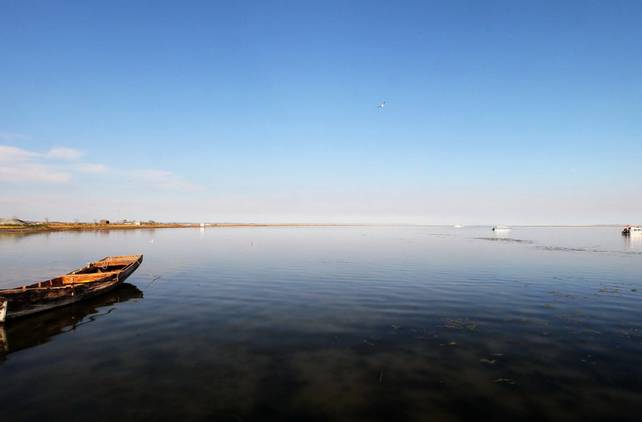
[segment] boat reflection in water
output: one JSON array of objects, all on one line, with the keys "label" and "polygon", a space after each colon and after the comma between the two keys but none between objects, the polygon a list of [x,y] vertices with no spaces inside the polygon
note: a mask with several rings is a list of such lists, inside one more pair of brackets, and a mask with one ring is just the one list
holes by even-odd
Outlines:
[{"label": "boat reflection in water", "polygon": [[625,249],[630,250],[642,250],[642,236],[637,235],[629,236],[625,236],[627,235],[623,236],[622,237],[624,241],[624,245]]},{"label": "boat reflection in water", "polygon": [[76,303],[72,305],[15,320],[4,325],[0,324],[0,360],[4,359],[3,355],[39,345],[47,342],[53,337],[76,329],[81,326],[92,322],[97,318],[107,315],[116,309],[110,305],[131,300],[143,298],[143,292],[134,285],[128,283],[124,283],[112,291],[91,299]]}]

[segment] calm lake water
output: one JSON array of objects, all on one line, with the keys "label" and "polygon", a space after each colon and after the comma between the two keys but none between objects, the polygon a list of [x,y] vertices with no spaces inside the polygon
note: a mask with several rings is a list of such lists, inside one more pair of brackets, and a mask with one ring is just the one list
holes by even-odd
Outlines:
[{"label": "calm lake water", "polygon": [[12,287],[64,273],[104,256],[144,253],[144,262],[122,288],[92,301],[7,324],[0,336],[0,420],[156,420],[196,421],[319,420],[369,421],[478,420],[639,420],[642,410],[642,240],[622,238],[617,228],[517,228],[500,238],[486,228],[396,227],[173,229],[0,236],[0,287]]}]

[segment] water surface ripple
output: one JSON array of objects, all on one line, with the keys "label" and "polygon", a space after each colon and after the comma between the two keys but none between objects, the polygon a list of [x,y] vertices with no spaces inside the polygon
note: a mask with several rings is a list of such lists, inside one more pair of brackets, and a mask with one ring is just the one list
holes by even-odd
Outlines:
[{"label": "water surface ripple", "polygon": [[516,228],[507,235],[496,236],[486,228],[406,227],[320,227],[316,228],[185,229],[42,234],[0,236],[0,287],[11,287],[50,277],[107,255],[145,253],[144,263],[122,288],[88,302],[7,324],[0,332],[0,414],[2,421],[40,420],[54,414],[60,420],[342,420],[346,421],[503,420],[638,420],[642,410],[642,245],[636,239],[623,239],[615,228]]}]

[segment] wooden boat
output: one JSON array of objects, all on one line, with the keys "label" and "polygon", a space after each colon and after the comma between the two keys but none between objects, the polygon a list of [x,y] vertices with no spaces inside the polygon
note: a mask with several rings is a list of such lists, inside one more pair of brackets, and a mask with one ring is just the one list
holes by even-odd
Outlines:
[{"label": "wooden boat", "polygon": [[107,257],[64,275],[48,280],[26,286],[9,289],[0,290],[0,324],[9,319],[16,318],[64,306],[108,292],[120,284],[139,267],[143,259],[143,255],[134,255],[130,256],[115,256]]}]

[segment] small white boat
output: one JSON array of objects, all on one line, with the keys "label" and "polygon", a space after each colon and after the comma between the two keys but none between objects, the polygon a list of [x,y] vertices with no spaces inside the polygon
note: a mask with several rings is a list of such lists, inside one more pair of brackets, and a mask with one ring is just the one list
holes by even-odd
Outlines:
[{"label": "small white boat", "polygon": [[452,227],[456,228],[462,228],[465,226],[458,224],[457,224]]},{"label": "small white boat", "polygon": [[627,225],[622,231],[622,235],[629,236],[642,236],[642,229],[638,226],[633,226]]},{"label": "small white boat", "polygon": [[511,229],[510,227],[502,225],[497,225],[492,227],[492,231],[497,232],[503,232],[510,231]]}]

